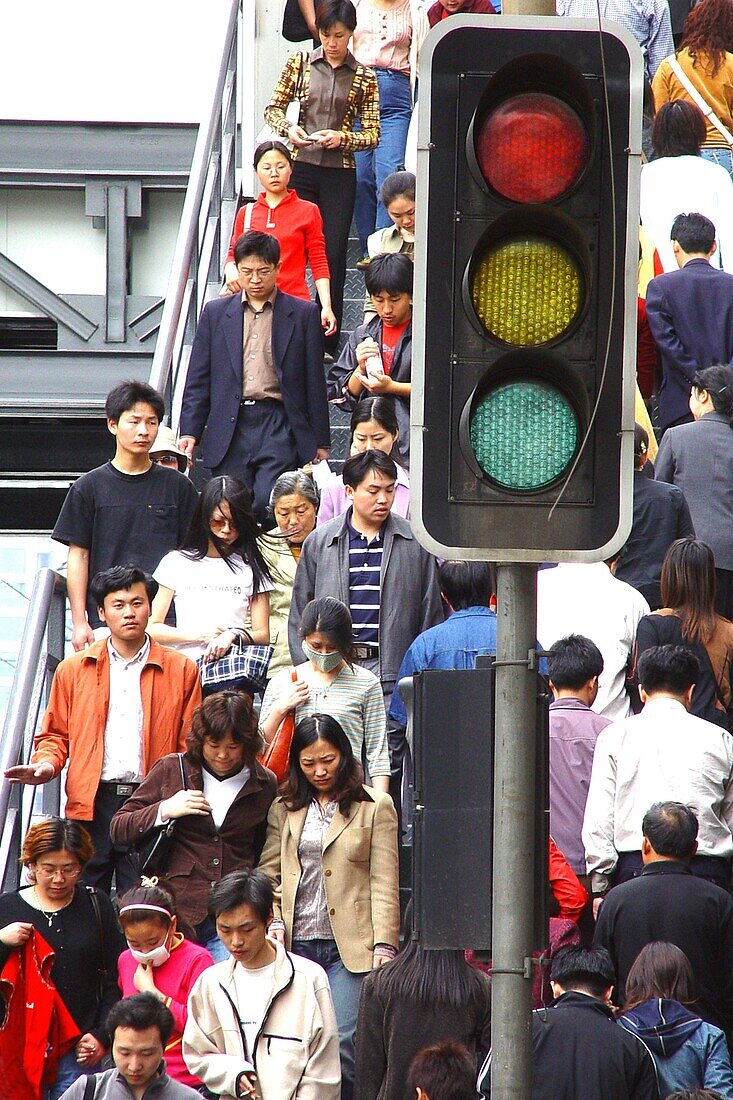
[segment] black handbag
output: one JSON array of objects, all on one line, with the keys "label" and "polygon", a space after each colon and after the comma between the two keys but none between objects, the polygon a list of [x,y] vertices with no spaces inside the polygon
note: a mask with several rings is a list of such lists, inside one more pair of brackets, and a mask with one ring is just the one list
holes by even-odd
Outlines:
[{"label": "black handbag", "polygon": [[282,33],[283,37],[290,42],[298,43],[312,38],[311,33],[303,16],[299,5],[298,0],[286,0],[283,12]]},{"label": "black handbag", "polygon": [[[140,856],[140,873],[149,876],[161,873],[169,857],[174,841],[174,829],[177,818],[171,820],[149,833],[135,846]],[[187,790],[186,778],[183,763],[183,754],[177,753],[181,775],[182,789]]]}]

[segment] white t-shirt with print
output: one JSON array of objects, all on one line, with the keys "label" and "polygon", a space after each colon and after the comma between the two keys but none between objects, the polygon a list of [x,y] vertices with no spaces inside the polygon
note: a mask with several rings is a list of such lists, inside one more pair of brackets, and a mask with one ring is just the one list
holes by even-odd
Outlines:
[{"label": "white t-shirt with print", "polygon": [[[199,560],[192,559],[179,550],[165,555],[152,575],[158,583],[174,592],[177,627],[185,633],[209,632],[219,628],[246,626],[253,585],[253,575],[250,566],[239,556],[230,559],[234,569],[221,557],[205,557]],[[180,643],[175,647],[194,660],[203,654],[205,646],[202,642]],[[262,581],[261,591],[268,591],[273,587],[269,581]]]}]

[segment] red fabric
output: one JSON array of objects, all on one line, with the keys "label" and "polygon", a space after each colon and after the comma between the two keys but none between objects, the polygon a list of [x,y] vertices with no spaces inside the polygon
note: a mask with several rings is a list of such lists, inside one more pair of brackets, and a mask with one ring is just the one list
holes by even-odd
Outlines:
[{"label": "red fabric", "polygon": [[[308,260],[314,279],[330,278],[321,214],[316,205],[300,198],[292,189],[274,209],[267,205],[264,190],[259,194],[252,211],[250,229],[268,233],[278,240],[281,250],[281,270],[277,280],[277,287],[283,292],[305,300],[310,300],[305,274]],[[233,262],[234,245],[243,232],[247,204],[240,208],[236,218],[226,263]]]},{"label": "red fabric", "polygon": [[637,382],[642,396],[646,399],[651,398],[655,385],[655,378],[657,367],[657,356],[656,345],[647,320],[645,299],[638,297],[637,302]]},{"label": "red fabric", "polygon": [[575,874],[569,866],[564,856],[555,843],[552,837],[549,837],[549,874],[550,886],[559,906],[558,918],[571,920],[576,923],[588,900],[587,892],[583,887]]},{"label": "red fabric", "polygon": [[0,974],[0,990],[5,1004],[6,1014],[0,1032],[0,1067],[4,1088],[10,1079],[13,1083],[13,1090],[2,1093],[16,1100],[38,1100],[42,1084],[52,1083],[56,1079],[58,1060],[75,1044],[81,1033],[49,977],[56,954],[36,929],[23,947],[12,950]]},{"label": "red fabric", "polygon": [[[493,15],[497,12],[489,0],[466,0],[460,11],[453,14],[486,14]],[[441,19],[448,18],[450,14],[443,7],[439,0],[437,0],[428,10],[427,14],[430,27],[435,26]]]},{"label": "red fabric", "polygon": [[381,333],[381,351],[384,373],[390,376],[396,348],[399,341],[408,326],[412,322],[410,317],[403,325],[395,327],[388,326],[383,323]]}]

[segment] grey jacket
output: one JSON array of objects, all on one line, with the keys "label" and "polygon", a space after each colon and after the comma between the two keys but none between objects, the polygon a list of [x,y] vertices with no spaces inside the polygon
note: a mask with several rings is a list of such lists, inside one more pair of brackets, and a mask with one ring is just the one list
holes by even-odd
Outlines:
[{"label": "grey jacket", "polygon": [[[408,647],[420,633],[444,620],[438,581],[436,560],[416,540],[407,521],[391,513],[384,524],[384,546],[380,581],[381,593],[380,620],[380,658],[379,677],[383,685],[395,682],[402,659]],[[304,542],[294,584],[288,627],[289,644],[294,663],[303,662],[299,626],[303,609],[310,600],[327,595],[336,597],[349,607],[349,538],[347,521],[350,511],[313,530]]]},{"label": "grey jacket", "polygon": [[701,417],[698,421],[673,427],[665,431],[655,463],[655,478],[676,485],[682,489],[688,504],[697,537],[710,545],[714,553],[716,567],[733,571],[733,432],[727,418],[722,413],[712,412]]},{"label": "grey jacket", "polygon": [[[188,1086],[174,1080],[165,1072],[165,1063],[161,1062],[162,1071],[148,1086],[143,1094],[143,1100],[200,1100],[200,1094]],[[129,1085],[117,1069],[113,1068],[107,1071],[95,1074],[96,1082],[93,1100],[133,1100],[134,1095]],[[63,1094],[61,1100],[83,1100],[88,1077],[82,1075]]]}]

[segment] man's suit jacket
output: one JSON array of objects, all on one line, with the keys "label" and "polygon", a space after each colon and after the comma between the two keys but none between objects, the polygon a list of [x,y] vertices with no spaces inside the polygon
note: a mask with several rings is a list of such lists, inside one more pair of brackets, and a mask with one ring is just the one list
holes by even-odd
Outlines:
[{"label": "man's suit jacket", "polygon": [[[204,307],[194,338],[181,410],[180,434],[200,441],[206,426],[203,442],[203,463],[211,469],[224,460],[233,436],[242,396],[243,364],[243,309],[240,294],[214,299]],[[278,291],[274,302],[272,326],[272,351],[285,410],[301,464],[313,460],[318,447],[330,447],[330,433],[323,363],[323,339],[317,305]]]},{"label": "man's suit jacket", "polygon": [[[333,932],[342,961],[348,970],[359,973],[371,970],[373,947],[380,942],[397,947],[399,935],[399,904],[397,816],[390,796],[366,786],[367,800],[352,803],[347,816],[336,810],[324,838],[322,866],[324,871],[323,881]],[[276,799],[269,809],[267,836],[259,865],[282,890],[281,900],[276,905],[276,916],[282,916],[286,927],[286,946],[291,949],[295,902],[302,871],[298,848],[308,810],[308,806],[296,811],[288,811],[281,799]]]},{"label": "man's suit jacket", "polygon": [[658,395],[661,426],[665,428],[689,412],[689,397],[693,378],[696,370],[718,363],[729,363],[733,358],[733,276],[713,267],[704,258],[687,261],[682,269],[661,275],[649,282],[646,300],[647,319],[661,356],[662,378]]},{"label": "man's suit jacket", "polygon": [[714,410],[693,423],[678,425],[669,429],[662,439],[655,466],[655,475],[658,480],[674,484],[682,490],[687,501],[697,537],[710,545],[714,552],[716,568],[733,570],[733,432],[726,416]]}]

